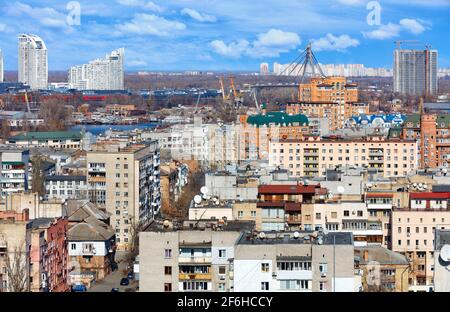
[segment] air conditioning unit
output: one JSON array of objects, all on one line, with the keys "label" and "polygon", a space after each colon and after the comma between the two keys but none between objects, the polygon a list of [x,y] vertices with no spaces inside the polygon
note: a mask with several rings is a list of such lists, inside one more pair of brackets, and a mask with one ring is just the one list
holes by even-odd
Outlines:
[{"label": "air conditioning unit", "polygon": [[225,275],[220,275],[219,278],[219,280],[224,281],[225,279]]},{"label": "air conditioning unit", "polygon": [[322,272],[321,275],[322,279],[323,278],[327,276],[327,273],[326,272]]}]

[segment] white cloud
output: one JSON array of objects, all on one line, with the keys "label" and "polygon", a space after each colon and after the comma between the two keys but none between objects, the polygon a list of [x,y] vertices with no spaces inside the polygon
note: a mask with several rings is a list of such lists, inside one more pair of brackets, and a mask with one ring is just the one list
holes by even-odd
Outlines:
[{"label": "white cloud", "polygon": [[398,37],[402,28],[399,25],[391,23],[386,24],[388,25],[382,25],[377,29],[373,31],[367,32],[363,32],[363,34],[366,38],[380,40],[388,39],[396,37]]},{"label": "white cloud", "polygon": [[419,34],[425,31],[426,29],[420,22],[414,19],[403,19],[400,21],[400,25],[404,27],[403,28],[413,34]]},{"label": "white cloud", "polygon": [[133,19],[129,22],[122,24],[116,25],[117,35],[130,34],[151,35],[162,36],[160,37],[168,36],[174,32],[181,31],[186,29],[186,25],[180,22],[176,21],[169,20],[162,17],[157,16],[153,14],[148,14],[138,13],[140,14],[135,14]]},{"label": "white cloud", "polygon": [[217,18],[215,16],[206,14],[203,13],[203,14],[193,9],[188,8],[184,8],[181,12],[182,15],[186,15],[197,21],[202,22],[216,22],[217,20]]},{"label": "white cloud", "polygon": [[428,29],[428,28],[424,26],[425,22],[419,20],[413,19],[401,19],[399,24],[389,23],[388,24],[379,26],[379,28],[373,31],[367,32],[363,32],[363,34],[366,38],[373,39],[381,40],[394,38],[399,36],[402,31],[405,31],[416,35],[420,34]]},{"label": "white cloud", "polygon": [[300,37],[296,33],[280,31],[276,29],[272,29],[265,33],[257,34],[257,39],[251,43],[247,40],[243,39],[227,44],[221,40],[215,40],[210,44],[214,52],[223,56],[238,58],[244,55],[254,58],[269,57],[277,57],[282,53],[288,52],[300,45],[301,41]]},{"label": "white cloud", "polygon": [[219,54],[220,55],[233,58],[239,58],[249,48],[250,44],[247,40],[243,39],[233,42],[227,45],[221,40],[216,40],[211,42],[210,45],[215,53]]},{"label": "white cloud", "polygon": [[66,22],[66,15],[52,8],[44,7],[43,8],[31,7],[30,5],[18,2],[8,4],[6,8],[6,12],[10,15],[15,16],[19,16],[26,15],[42,24],[42,25],[50,27],[64,27],[68,26]]},{"label": "white cloud", "polygon": [[164,11],[164,10],[165,9],[151,1],[147,2],[148,1],[138,0],[117,0],[118,3],[125,6],[140,7],[144,9],[146,9],[151,10],[151,11],[160,13]]},{"label": "white cloud", "polygon": [[368,1],[364,0],[338,0],[339,3],[346,5],[362,5],[366,3]]},{"label": "white cloud", "polygon": [[313,49],[316,51],[322,51],[326,50],[335,51],[340,51],[342,52],[351,47],[355,47],[359,45],[359,40],[352,38],[348,35],[335,36],[329,32],[326,36],[318,39],[312,40]]}]

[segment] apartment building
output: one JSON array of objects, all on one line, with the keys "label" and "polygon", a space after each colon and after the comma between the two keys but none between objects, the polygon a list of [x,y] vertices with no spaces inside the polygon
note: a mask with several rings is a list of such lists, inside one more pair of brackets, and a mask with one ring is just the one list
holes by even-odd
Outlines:
[{"label": "apartment building", "polygon": [[112,224],[116,231],[117,244],[119,249],[128,249],[132,241],[132,232],[137,228],[148,225],[160,211],[161,204],[160,183],[160,153],[157,141],[151,141],[144,144],[132,144],[122,148],[117,145],[105,145],[103,149],[94,150],[87,153],[87,165],[88,171],[87,175],[88,191],[90,201],[104,207],[112,216]]},{"label": "apartment building", "polygon": [[450,230],[443,230],[437,229],[435,236],[435,250],[434,254],[435,258],[434,265],[434,292],[450,292]]},{"label": "apartment building", "polygon": [[391,219],[392,209],[395,207],[399,207],[398,202],[400,201],[395,201],[396,194],[388,192],[376,191],[368,191],[365,195],[365,202],[367,210],[368,218],[368,222],[382,232],[382,246],[386,248],[390,248],[392,243],[391,236],[392,236]]},{"label": "apartment building", "polygon": [[65,199],[86,199],[88,195],[87,190],[86,176],[55,175],[51,176],[46,176],[44,183],[46,193],[45,196],[46,199],[56,198]]},{"label": "apartment building", "polygon": [[124,90],[124,73],[125,51],[124,47],[111,52],[102,59],[97,59],[83,65],[71,67],[69,71],[69,78],[68,78],[70,87],[79,90]]},{"label": "apartment building", "polygon": [[202,230],[182,230],[178,231],[171,229],[155,229],[150,232],[143,232],[139,234],[140,243],[139,266],[139,288],[141,292],[180,292],[233,291],[233,271],[232,260],[234,256],[234,247],[240,235],[240,226],[232,226],[228,223],[229,228],[223,227],[221,231],[215,231],[210,229]]},{"label": "apartment building", "polygon": [[261,209],[261,231],[284,231],[286,226],[292,229],[299,229],[302,222],[302,206],[309,203],[320,202],[319,196],[320,190],[321,192],[320,185],[303,185],[299,184],[295,185],[260,185],[258,188],[258,199],[257,208]]},{"label": "apartment building", "polygon": [[67,267],[68,257],[67,238],[68,222],[67,218],[40,218],[31,220],[31,241],[30,262],[31,266],[30,277],[30,291],[35,292],[65,292],[69,291],[69,286],[67,282]]},{"label": "apartment building", "polygon": [[75,131],[60,131],[58,132],[27,132],[8,138],[7,144],[12,144],[20,146],[24,146],[31,147],[29,146],[40,147],[49,147],[57,149],[82,149],[82,136],[81,132]]},{"label": "apartment building", "polygon": [[448,205],[450,193],[423,192],[421,193],[410,193],[410,203],[408,208],[394,208],[392,214],[391,222],[392,228],[392,250],[406,255],[410,263],[411,269],[411,273],[409,277],[410,290],[415,291],[428,291],[433,288],[433,275],[435,259],[435,234],[437,230],[443,230],[450,229],[450,209],[448,209]]},{"label": "apartment building", "polygon": [[429,114],[414,114],[409,116],[403,125],[402,134],[403,138],[408,139],[413,139],[418,141],[419,155],[419,165],[421,169],[438,168],[448,168],[450,165],[450,116],[442,114],[437,115]]},{"label": "apartment building", "polygon": [[[31,224],[29,220],[28,210],[18,214],[12,210],[7,212],[0,212],[0,292],[25,292],[30,290],[30,261],[31,239]],[[14,278],[10,278],[9,274],[13,274]]]},{"label": "apartment building", "polygon": [[362,278],[362,291],[367,292],[408,292],[409,290],[408,280],[409,272],[409,262],[405,256],[380,246],[371,246],[369,247],[355,247],[355,269]]},{"label": "apartment building", "polygon": [[268,159],[269,149],[269,141],[281,139],[300,139],[309,133],[309,123],[308,118],[304,115],[298,114],[292,115],[281,112],[263,112],[263,114],[257,115],[243,115],[239,116],[239,160],[249,160]]},{"label": "apartment building", "polygon": [[290,171],[291,176],[305,177],[325,176],[327,169],[334,169],[338,167],[350,166],[357,167],[365,167],[372,171],[376,171],[381,175],[385,177],[393,177],[406,176],[415,171],[418,167],[418,147],[417,142],[412,140],[392,139],[386,139],[382,137],[370,137],[359,139],[342,139],[322,138],[316,137],[305,140],[299,140],[271,141],[269,153],[269,165],[274,166],[280,166]]},{"label": "apartment building", "polygon": [[364,103],[358,103],[358,86],[353,83],[348,83],[345,77],[330,77],[326,78],[312,78],[310,83],[299,85],[299,103],[288,103],[286,110],[287,114],[304,114],[310,118],[327,118],[329,123],[330,130],[335,130],[343,128],[346,120],[353,116],[357,116],[365,114],[369,114],[369,105]]},{"label": "apartment building", "polygon": [[32,90],[43,89],[47,89],[48,79],[48,53],[47,48],[43,40],[39,37],[32,34],[21,34],[18,38],[18,81],[28,85]]},{"label": "apartment building", "polygon": [[21,191],[28,191],[30,184],[30,169],[29,165],[30,155],[29,150],[14,149],[8,148],[0,148],[0,174],[1,196]]},{"label": "apartment building", "polygon": [[267,291],[274,292],[278,291],[289,292],[355,292],[354,261],[353,257],[354,251],[352,233],[313,234],[312,232],[273,232],[267,234],[261,233],[257,236],[250,234],[243,234],[236,244],[233,264],[234,274],[233,284],[235,292],[263,292]]}]

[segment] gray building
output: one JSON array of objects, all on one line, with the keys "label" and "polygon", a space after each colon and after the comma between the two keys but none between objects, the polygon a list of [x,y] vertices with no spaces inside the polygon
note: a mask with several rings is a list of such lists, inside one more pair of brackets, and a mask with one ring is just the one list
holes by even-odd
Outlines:
[{"label": "gray building", "polygon": [[436,230],[435,239],[434,266],[434,288],[435,292],[450,292],[450,230],[440,230]]},{"label": "gray building", "polygon": [[438,91],[438,78],[437,74],[438,60],[438,50],[408,50],[396,49],[394,52],[394,91],[402,94],[421,95],[436,95]]}]

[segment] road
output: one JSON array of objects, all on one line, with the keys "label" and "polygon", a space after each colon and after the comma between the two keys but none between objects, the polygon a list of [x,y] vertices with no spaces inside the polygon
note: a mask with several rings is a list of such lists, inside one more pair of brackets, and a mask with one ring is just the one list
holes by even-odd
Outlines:
[{"label": "road", "polygon": [[88,292],[110,292],[112,288],[118,288],[120,292],[124,292],[131,288],[131,291],[136,291],[138,284],[136,280],[130,280],[130,284],[127,286],[120,286],[120,280],[127,275],[126,271],[127,263],[123,260],[126,253],[122,252],[116,252],[116,260],[119,268],[110,274],[102,280],[97,282],[95,285],[88,289]]}]

